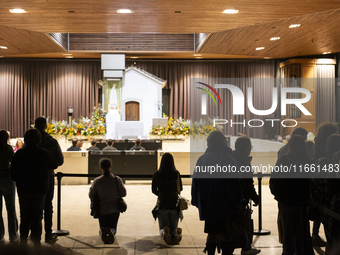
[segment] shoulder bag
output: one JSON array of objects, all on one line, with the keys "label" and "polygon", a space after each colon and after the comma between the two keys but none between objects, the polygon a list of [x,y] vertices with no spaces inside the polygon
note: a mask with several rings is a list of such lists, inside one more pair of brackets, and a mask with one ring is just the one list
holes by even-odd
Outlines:
[{"label": "shoulder bag", "polygon": [[117,206],[118,210],[122,213],[126,211],[127,209],[127,205],[124,199],[120,196],[119,197],[118,187],[118,183],[116,175],[115,177],[116,181],[117,195],[118,195]]}]

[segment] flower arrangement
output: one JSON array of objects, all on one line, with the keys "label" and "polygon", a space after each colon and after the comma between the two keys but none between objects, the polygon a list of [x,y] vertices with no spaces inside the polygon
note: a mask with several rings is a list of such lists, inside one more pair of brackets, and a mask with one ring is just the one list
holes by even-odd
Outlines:
[{"label": "flower arrangement", "polygon": [[107,112],[101,109],[100,103],[99,106],[95,106],[91,118],[79,118],[78,123],[73,120],[72,125],[68,125],[67,121],[56,121],[52,120],[52,122],[47,124],[47,128],[46,133],[53,135],[63,135],[71,137],[77,135],[85,135],[89,140],[91,136],[96,135],[102,135],[106,133],[106,116]]},{"label": "flower arrangement", "polygon": [[192,135],[196,136],[197,135],[201,136],[204,135],[208,135],[215,130],[219,130],[221,128],[217,127],[213,127],[213,120],[206,121],[202,120],[201,119],[198,123],[197,121],[193,123],[192,124],[190,120],[185,120],[180,117],[181,118],[174,120],[171,116],[170,118],[164,114],[163,113],[163,117],[168,117],[168,124],[166,127],[158,125],[157,126],[153,126],[149,134],[151,135],[162,136],[172,136],[177,137],[175,136],[181,135],[185,136],[188,135]]}]

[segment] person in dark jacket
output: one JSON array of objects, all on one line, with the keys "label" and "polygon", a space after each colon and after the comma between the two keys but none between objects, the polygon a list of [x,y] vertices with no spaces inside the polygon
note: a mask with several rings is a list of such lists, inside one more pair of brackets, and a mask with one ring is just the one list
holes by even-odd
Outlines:
[{"label": "person in dark jacket", "polygon": [[[301,127],[299,127],[295,129],[294,130],[292,134],[292,136],[297,135],[298,135],[304,138],[305,141],[307,139],[308,131],[305,129]],[[278,152],[278,158],[283,155],[287,154],[288,152],[288,143],[283,146],[282,146]]]},{"label": "person in dark jacket", "polygon": [[[276,200],[278,201],[279,211],[281,218],[283,230],[283,255],[291,255],[295,253],[297,255],[309,255],[314,254],[312,244],[309,227],[309,221],[307,217],[307,208],[310,202],[311,180],[299,178],[292,179],[284,178],[284,176],[278,176],[279,173],[273,172],[270,181],[270,186],[271,192]],[[288,154],[283,155],[277,160],[276,165],[277,167],[284,166],[296,166],[296,168],[301,165],[310,165],[312,162],[307,153],[304,139],[302,137],[294,135],[288,142]]]},{"label": "person in dark jacket", "polygon": [[163,236],[164,240],[167,244],[178,244],[181,240],[182,229],[178,227],[179,216],[178,201],[178,196],[182,189],[182,182],[179,171],[176,170],[173,157],[170,153],[165,153],[162,157],[159,170],[154,173],[152,181],[152,192],[158,196],[158,211],[157,218],[158,216],[160,234]]},{"label": "person in dark jacket", "polygon": [[[250,155],[252,148],[251,140],[247,137],[238,137],[235,143],[235,149],[233,152],[233,154],[239,167],[251,169],[252,168],[251,163],[252,158]],[[252,176],[252,172],[250,172],[241,177],[241,183],[243,190],[244,194],[243,194],[248,204],[251,199],[254,203],[254,206],[257,206],[259,203],[259,197],[256,192],[254,185],[254,182]],[[239,239],[243,240],[241,255],[253,254],[257,254],[261,252],[261,250],[257,249],[251,247],[251,240],[248,240],[247,230],[246,229],[244,235]]]},{"label": "person in dark jacket", "polygon": [[142,143],[140,139],[136,139],[135,144],[134,146],[129,149],[132,150],[141,151],[145,150],[145,148],[141,146],[141,142]]},{"label": "person in dark jacket", "polygon": [[[320,124],[317,130],[317,134],[314,140],[315,144],[315,148],[314,161],[315,162],[319,159],[327,156],[326,151],[326,147],[327,139],[333,134],[337,134],[338,132],[338,125],[335,123],[329,122],[325,122],[321,124]],[[321,223],[320,219],[313,222],[312,235],[312,237],[313,245],[323,247],[327,245],[326,241],[323,240],[319,235],[319,231]]]},{"label": "person in dark jacket", "polygon": [[77,146],[78,140],[75,138],[73,138],[72,141],[72,146],[67,149],[67,151],[79,151],[82,150],[78,147]]},{"label": "person in dark jacket", "polygon": [[39,130],[41,134],[42,140],[39,146],[44,149],[50,152],[54,158],[57,165],[57,167],[49,169],[49,188],[46,194],[46,199],[44,207],[44,218],[45,238],[45,242],[50,243],[54,243],[57,239],[57,235],[52,233],[52,227],[53,209],[52,202],[54,194],[54,187],[55,181],[54,174],[55,176],[54,169],[60,166],[64,163],[64,158],[60,147],[58,141],[51,136],[45,132],[47,125],[46,119],[43,117],[38,117],[35,121],[35,128]]},{"label": "person in dark jacket", "polygon": [[102,149],[102,151],[117,151],[117,148],[113,147],[114,142],[110,139],[108,139],[106,143],[107,146]]},{"label": "person in dark jacket", "polygon": [[112,165],[112,161],[107,158],[102,158],[99,163],[99,166],[103,173],[100,177],[95,178],[90,189],[89,194],[89,199],[93,199],[97,193],[100,203],[100,214],[98,218],[100,227],[100,232],[101,238],[104,243],[109,244],[114,242],[114,236],[117,232],[117,225],[120,214],[120,212],[117,207],[117,201],[119,197],[125,197],[127,193],[124,185],[122,180],[119,176],[111,174]]},{"label": "person in dark jacket", "polygon": [[40,243],[42,231],[42,221],[46,194],[50,185],[50,169],[54,169],[57,168],[57,163],[53,156],[46,150],[38,146],[42,140],[40,132],[36,129],[30,129],[25,132],[24,139],[25,147],[17,151],[13,157],[10,171],[12,179],[16,182],[20,208],[20,240],[22,244],[26,244],[30,228],[31,230],[31,239],[36,246],[40,246]]},{"label": "person in dark jacket", "polygon": [[234,211],[242,211],[245,201],[241,185],[239,179],[235,178],[231,179],[227,179],[228,174],[222,176],[218,175],[209,177],[208,178],[196,172],[197,167],[204,166],[202,167],[216,166],[216,164],[222,167],[232,166],[237,168],[238,166],[236,161],[232,154],[232,150],[227,145],[225,137],[221,131],[213,131],[208,137],[207,141],[208,147],[204,154],[197,161],[193,177],[191,194],[192,196],[191,204],[198,208],[200,220],[205,221],[204,232],[208,234],[207,238],[205,251],[210,255],[215,254],[218,236],[220,236],[222,253],[229,255],[233,254],[235,244],[233,238],[228,232],[226,228],[227,218]]},{"label": "person in dark jacket", "polygon": [[14,154],[13,148],[8,144],[9,136],[6,130],[0,130],[0,241],[4,240],[4,224],[2,216],[2,211],[3,203],[2,198],[3,196],[6,203],[7,214],[8,230],[10,242],[16,242],[18,239],[18,225],[15,206],[15,184],[10,176],[10,163]]},{"label": "person in dark jacket", "polygon": [[100,150],[97,146],[96,148],[97,141],[94,139],[91,140],[91,145],[88,149],[87,147],[87,151],[95,151],[99,152]]}]

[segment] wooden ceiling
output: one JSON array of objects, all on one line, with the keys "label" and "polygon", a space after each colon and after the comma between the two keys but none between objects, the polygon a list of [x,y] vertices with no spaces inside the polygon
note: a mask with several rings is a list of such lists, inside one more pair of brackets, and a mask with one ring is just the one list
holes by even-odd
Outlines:
[{"label": "wooden ceiling", "polygon": [[[340,52],[339,20],[340,0],[313,1],[309,0],[289,0],[285,1],[273,0],[245,0],[241,1],[209,0],[190,0],[186,1],[180,0],[163,1],[157,0],[131,1],[93,0],[40,0],[20,1],[1,1],[0,12],[0,46],[7,46],[7,50],[0,49],[0,56],[9,57],[63,57],[67,47],[62,47],[49,33],[70,33],[70,38],[76,35],[86,39],[76,42],[76,47],[69,49],[74,52],[74,57],[90,57],[97,56],[98,52],[124,52],[144,58],[195,58],[194,51],[187,48],[173,49],[188,42],[188,38],[181,40],[179,34],[184,34],[191,36],[196,33],[208,33],[207,38],[198,50],[204,58],[240,58],[287,57],[318,54],[328,51],[333,53]],[[163,49],[156,51],[149,47],[152,43],[144,44],[138,39],[140,44],[133,49],[129,48],[129,37],[140,38],[143,34],[147,34],[151,37],[168,37],[168,42],[162,45]],[[99,48],[90,40],[103,33],[120,33],[110,37],[122,37],[123,44],[118,44],[117,40],[109,42],[110,34],[106,36],[101,46],[108,49]],[[28,13],[20,14],[13,14],[8,11],[13,8],[23,8]],[[119,8],[128,8],[132,10],[133,14],[117,14]],[[222,14],[223,10],[232,8],[240,11],[236,14]],[[292,23],[301,23],[301,27],[294,29],[286,29]],[[281,40],[272,42],[268,40],[273,36],[280,36]],[[266,47],[264,51],[253,51],[258,46]],[[198,44],[193,39],[193,48]]]}]

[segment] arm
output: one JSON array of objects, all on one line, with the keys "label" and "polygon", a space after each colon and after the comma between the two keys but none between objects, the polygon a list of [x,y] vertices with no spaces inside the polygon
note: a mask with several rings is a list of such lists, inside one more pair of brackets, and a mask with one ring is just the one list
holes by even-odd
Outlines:
[{"label": "arm", "polygon": [[92,184],[89,191],[89,198],[92,199],[94,198],[92,197],[96,194],[94,193],[97,193],[96,188],[96,179]]},{"label": "arm", "polygon": [[121,178],[116,176],[118,180],[118,195],[121,197],[125,197],[127,194],[127,192],[123,182]]},{"label": "arm", "polygon": [[12,161],[10,168],[10,171],[11,177],[13,181],[17,182],[19,173],[20,165],[20,155],[21,154],[17,153],[13,156]]},{"label": "arm", "polygon": [[178,171],[179,183],[180,191],[184,190],[183,189],[181,176],[179,172]]},{"label": "arm", "polygon": [[156,176],[155,178],[156,172],[153,176],[152,183],[152,193],[156,195],[157,197],[159,194],[159,192],[157,183]]},{"label": "arm", "polygon": [[64,161],[64,157],[59,144],[54,138],[55,146],[55,157],[57,165],[56,169],[59,166],[63,165]]}]

